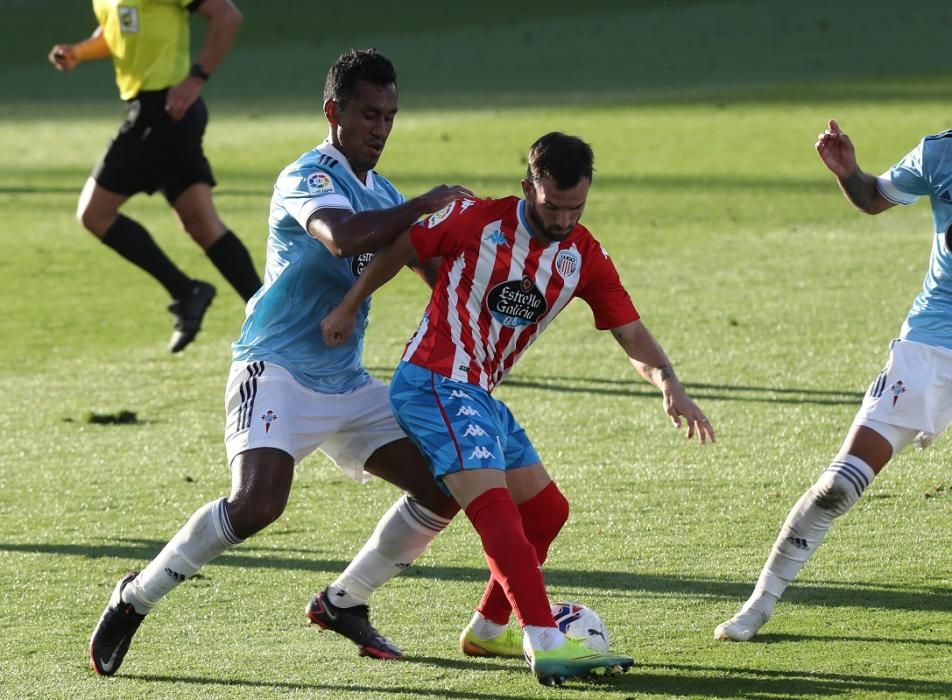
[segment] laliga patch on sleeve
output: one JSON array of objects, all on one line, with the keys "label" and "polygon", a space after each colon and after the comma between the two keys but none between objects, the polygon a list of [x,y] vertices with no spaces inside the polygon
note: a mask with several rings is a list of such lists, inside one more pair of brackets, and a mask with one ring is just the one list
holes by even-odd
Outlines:
[{"label": "laliga patch on sleeve", "polygon": [[330,176],[322,172],[315,172],[307,177],[306,182],[308,193],[316,195],[333,193],[335,190]]},{"label": "laliga patch on sleeve", "polygon": [[427,228],[434,228],[451,214],[455,207],[455,200],[442,209],[432,214],[427,220]]}]

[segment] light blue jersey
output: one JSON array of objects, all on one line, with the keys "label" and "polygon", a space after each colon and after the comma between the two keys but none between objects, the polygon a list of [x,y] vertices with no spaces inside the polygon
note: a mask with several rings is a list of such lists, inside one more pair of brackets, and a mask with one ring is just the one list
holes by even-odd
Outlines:
[{"label": "light blue jersey", "polygon": [[949,247],[952,223],[952,130],[926,137],[900,161],[878,179],[878,188],[882,195],[891,202],[906,205],[914,203],[921,196],[929,195],[934,223],[934,232],[929,267],[926,273],[922,290],[915,300],[901,330],[900,337],[917,342],[952,349],[952,254]]},{"label": "light blue jersey", "polygon": [[233,345],[233,359],[241,361],[266,361],[284,367],[301,385],[322,393],[345,393],[365,385],[371,378],[362,365],[363,337],[370,305],[369,300],[361,306],[353,336],[343,344],[333,347],[324,346],[320,326],[320,320],[339,303],[372,257],[366,254],[352,258],[335,258],[320,241],[306,233],[307,221],[316,210],[323,208],[343,209],[358,212],[394,207],[406,201],[389,181],[373,172],[368,173],[366,186],[356,178],[346,158],[328,141],[293,162],[278,175],[271,202],[264,284],[249,302],[240,336]]}]

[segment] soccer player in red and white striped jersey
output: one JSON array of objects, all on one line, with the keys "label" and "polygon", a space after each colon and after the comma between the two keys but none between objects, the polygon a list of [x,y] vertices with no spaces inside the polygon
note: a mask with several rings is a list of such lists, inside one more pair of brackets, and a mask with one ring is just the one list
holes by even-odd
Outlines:
[{"label": "soccer player in red and white striped jersey", "polygon": [[[420,326],[412,338],[390,385],[391,403],[398,422],[426,456],[438,482],[457,500],[480,535],[492,576],[474,617],[459,640],[467,654],[517,656],[523,650],[539,681],[550,682],[600,668],[630,668],[630,657],[595,654],[561,635],[553,620],[540,568],[552,542],[568,517],[568,503],[548,474],[525,432],[505,405],[490,395],[521,355],[574,296],[584,299],[593,310],[597,329],[610,330],[638,372],[662,391],[664,409],[675,426],[686,420],[688,437],[714,441],[714,429],[678,380],[665,353],[643,324],[606,251],[580,222],[591,184],[594,157],[588,143],[555,131],[540,138],[530,149],[527,177],[521,182],[525,198],[461,199],[414,226],[377,255],[339,305],[320,325],[327,345],[343,342],[353,331],[356,312],[363,300],[413,259],[443,258],[438,280]],[[525,631],[521,646],[507,626],[513,611]]]}]

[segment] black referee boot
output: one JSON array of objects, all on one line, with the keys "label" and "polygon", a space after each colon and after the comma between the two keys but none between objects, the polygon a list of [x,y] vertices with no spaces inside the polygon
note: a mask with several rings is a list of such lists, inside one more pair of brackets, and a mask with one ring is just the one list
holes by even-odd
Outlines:
[{"label": "black referee boot", "polygon": [[169,343],[169,352],[178,353],[193,341],[200,329],[203,318],[212,301],[216,294],[216,290],[211,284],[198,280],[193,280],[193,285],[191,291],[185,298],[172,300],[167,309],[174,315],[174,330]]}]

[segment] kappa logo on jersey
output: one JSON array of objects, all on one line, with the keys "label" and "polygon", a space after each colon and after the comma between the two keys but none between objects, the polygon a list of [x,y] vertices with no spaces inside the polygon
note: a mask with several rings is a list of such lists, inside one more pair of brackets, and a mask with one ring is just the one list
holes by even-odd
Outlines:
[{"label": "kappa logo on jersey", "polygon": [[355,279],[360,277],[366,267],[372,260],[374,256],[374,253],[363,253],[352,258],[352,273]]},{"label": "kappa logo on jersey", "polygon": [[456,389],[453,389],[450,396],[451,398],[455,398],[471,400],[473,398],[464,391]]},{"label": "kappa logo on jersey", "polygon": [[489,449],[481,446],[477,446],[472,452],[469,458],[472,459],[491,459],[493,456],[493,452]]},{"label": "kappa logo on jersey", "polygon": [[138,33],[140,28],[139,19],[138,8],[119,5],[117,8],[121,33]]},{"label": "kappa logo on jersey", "polygon": [[456,415],[458,416],[463,415],[470,417],[482,415],[476,409],[469,406],[464,405],[461,406]]},{"label": "kappa logo on jersey", "polygon": [[466,437],[475,436],[480,437],[486,435],[487,433],[482,427],[473,423],[469,423],[462,437]]},{"label": "kappa logo on jersey", "polygon": [[486,297],[487,308],[496,320],[505,326],[512,328],[529,325],[536,322],[548,310],[548,305],[542,292],[538,290],[531,278],[524,276],[521,281],[511,280],[502,283],[490,290]]},{"label": "kappa logo on jersey", "polygon": [[432,214],[427,220],[426,224],[428,228],[434,228],[451,214],[455,206],[455,200],[442,209]]},{"label": "kappa logo on jersey", "polygon": [[320,172],[315,172],[308,176],[306,180],[307,187],[310,194],[326,194],[335,192],[334,187],[330,177],[326,173]]},{"label": "kappa logo on jersey", "polygon": [[278,418],[277,414],[275,414],[270,410],[269,410],[259,418],[265,423],[265,429],[266,433],[268,433],[273,422],[277,420]]},{"label": "kappa logo on jersey", "polygon": [[461,213],[465,212],[468,208],[472,206],[476,203],[475,200],[469,199],[463,199],[461,206]]},{"label": "kappa logo on jersey", "polygon": [[565,279],[569,279],[576,275],[579,269],[579,256],[574,252],[570,250],[563,250],[558,253],[554,262],[554,266],[557,272]]},{"label": "kappa logo on jersey", "polygon": [[484,240],[489,241],[493,243],[498,246],[509,246],[509,243],[503,233],[498,229],[497,229],[485,235]]},{"label": "kappa logo on jersey", "polygon": [[890,390],[893,395],[892,405],[895,406],[900,396],[907,391],[907,390],[902,381],[903,380],[899,380],[890,387]]}]

